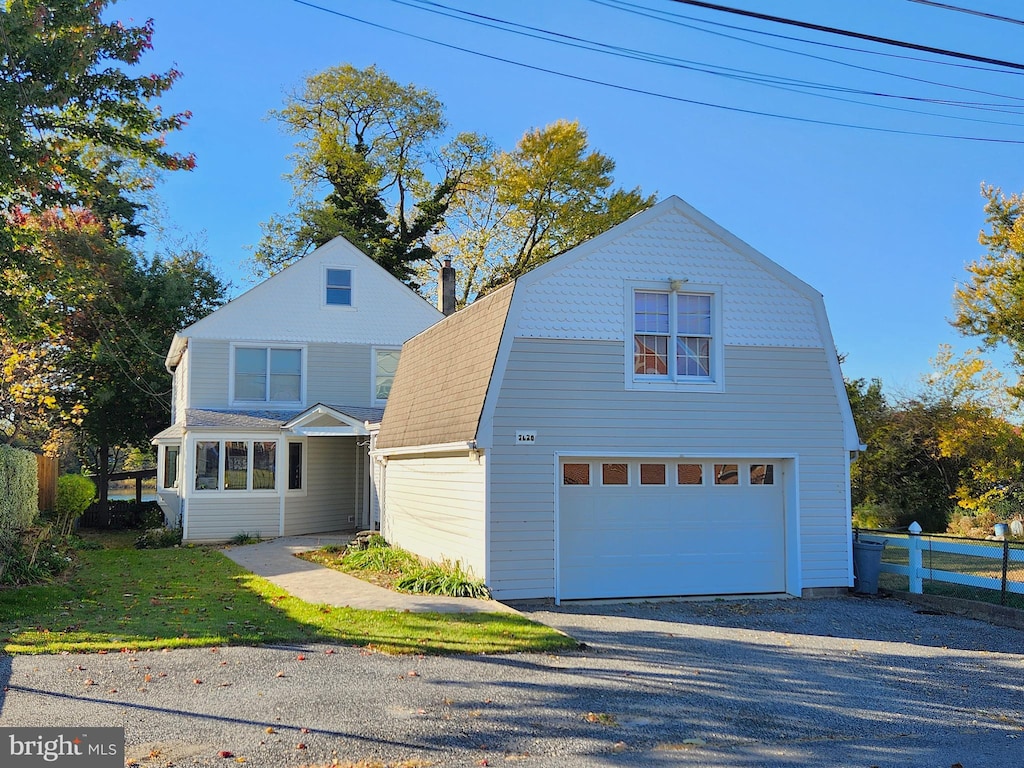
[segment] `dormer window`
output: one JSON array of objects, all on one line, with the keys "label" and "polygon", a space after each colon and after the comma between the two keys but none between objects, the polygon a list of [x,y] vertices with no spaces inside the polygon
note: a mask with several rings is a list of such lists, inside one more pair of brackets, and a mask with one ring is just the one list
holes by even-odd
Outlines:
[{"label": "dormer window", "polygon": [[330,268],[326,270],[326,304],[336,306],[352,306],[352,273],[351,269]]}]

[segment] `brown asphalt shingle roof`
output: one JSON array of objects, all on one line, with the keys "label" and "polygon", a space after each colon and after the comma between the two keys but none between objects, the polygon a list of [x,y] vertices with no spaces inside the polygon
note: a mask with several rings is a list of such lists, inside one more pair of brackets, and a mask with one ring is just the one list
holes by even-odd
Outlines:
[{"label": "brown asphalt shingle roof", "polygon": [[422,446],[474,440],[515,286],[512,282],[405,342],[376,444],[378,449]]}]

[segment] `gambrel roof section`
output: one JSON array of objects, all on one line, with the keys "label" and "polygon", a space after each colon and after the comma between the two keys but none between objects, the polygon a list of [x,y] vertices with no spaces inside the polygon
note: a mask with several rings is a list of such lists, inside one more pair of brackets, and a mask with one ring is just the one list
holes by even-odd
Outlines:
[{"label": "gambrel roof section", "polygon": [[377,449],[401,447],[432,446],[475,440],[482,410],[492,379],[495,361],[516,283],[510,283],[451,316],[408,341],[403,347],[396,376],[390,393],[376,444]]},{"label": "gambrel roof section", "polygon": [[535,269],[519,280],[522,309],[514,329],[518,337],[603,340],[616,341],[623,337],[621,318],[628,316],[622,280],[664,282],[677,278],[696,284],[723,286],[724,343],[728,345],[761,346],[820,347],[825,345],[816,306],[821,296],[812,288],[678,198],[673,196]]},{"label": "gambrel roof section", "polygon": [[[167,358],[168,368],[174,368],[190,338],[293,343],[341,343],[398,346],[417,333],[442,319],[442,313],[342,237],[337,237],[212,313],[176,334]],[[325,303],[327,269],[351,270],[351,306],[336,306]]]},{"label": "gambrel roof section", "polygon": [[823,348],[843,419],[846,446],[849,451],[861,450],[821,293],[677,197],[672,196],[611,229],[541,265],[520,278],[509,320],[509,336],[562,339],[623,340],[623,321],[627,317],[625,281],[686,281],[696,284],[722,285],[723,342],[728,345]]}]

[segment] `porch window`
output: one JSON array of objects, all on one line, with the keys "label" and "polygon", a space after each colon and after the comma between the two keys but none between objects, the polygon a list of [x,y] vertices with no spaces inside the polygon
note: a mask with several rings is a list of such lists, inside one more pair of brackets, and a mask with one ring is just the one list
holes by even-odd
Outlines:
[{"label": "porch window", "polygon": [[275,486],[276,452],[277,442],[264,441],[266,442],[253,442],[253,467],[252,490],[273,490]]},{"label": "porch window", "polygon": [[234,350],[234,399],[239,402],[266,403],[299,403],[302,399],[302,350],[297,348],[259,347],[237,346]]},{"label": "porch window", "polygon": [[219,467],[220,443],[216,441],[198,441],[196,445],[196,467],[195,486],[196,490],[219,490]]},{"label": "porch window", "polygon": [[303,444],[299,442],[290,442],[288,445],[288,490],[301,490],[303,487]]},{"label": "porch window", "polygon": [[180,452],[180,446],[176,445],[169,445],[164,447],[163,476],[162,487],[166,489],[176,489],[178,486],[178,464]]},{"label": "porch window", "polygon": [[271,490],[276,489],[276,446],[276,441],[229,440],[225,441],[200,441],[196,443],[196,477],[195,488],[199,491],[211,490],[236,491]]},{"label": "porch window", "polygon": [[224,479],[224,490],[247,490],[248,458],[248,443],[243,441],[228,441],[226,445]]}]

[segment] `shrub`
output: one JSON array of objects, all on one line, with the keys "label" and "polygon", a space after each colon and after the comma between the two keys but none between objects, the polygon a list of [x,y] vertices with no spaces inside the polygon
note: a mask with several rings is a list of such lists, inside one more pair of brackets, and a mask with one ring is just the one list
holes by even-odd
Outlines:
[{"label": "shrub", "polygon": [[66,555],[50,541],[50,527],[28,529],[24,531],[0,530],[0,585],[18,586],[48,581],[65,570],[71,562],[71,558]]},{"label": "shrub", "polygon": [[164,514],[162,510],[156,502],[143,502],[138,512],[139,527],[147,530],[162,527],[164,523]]},{"label": "shrub", "polygon": [[57,534],[65,536],[69,535],[76,520],[88,509],[96,495],[96,487],[93,481],[81,475],[70,474],[61,476],[57,483],[56,505],[57,521]]},{"label": "shrub", "polygon": [[168,548],[176,546],[180,544],[182,539],[182,530],[179,528],[169,528],[163,527],[146,530],[135,542],[135,548],[140,549],[153,549]]},{"label": "shrub", "polygon": [[980,511],[975,514],[971,514],[966,512],[954,514],[948,526],[948,533],[961,536],[976,538],[982,538],[993,534],[993,526],[998,520],[996,514],[991,511]]},{"label": "shrub", "polygon": [[30,527],[38,514],[38,479],[36,457],[30,452],[0,444],[0,529],[19,531]]}]

